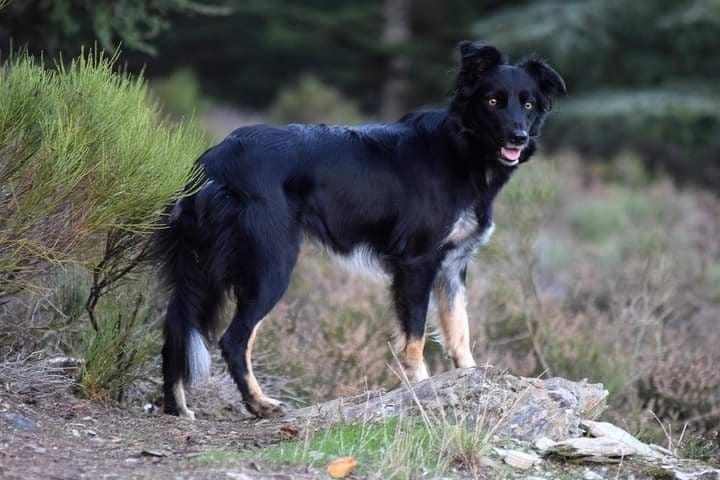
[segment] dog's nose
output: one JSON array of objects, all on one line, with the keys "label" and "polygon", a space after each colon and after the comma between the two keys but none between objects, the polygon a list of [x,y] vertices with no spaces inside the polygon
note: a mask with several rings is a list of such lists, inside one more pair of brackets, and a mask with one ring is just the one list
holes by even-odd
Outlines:
[{"label": "dog's nose", "polygon": [[511,144],[518,145],[523,145],[527,142],[528,136],[527,131],[523,130],[515,130],[510,134],[508,139]]}]

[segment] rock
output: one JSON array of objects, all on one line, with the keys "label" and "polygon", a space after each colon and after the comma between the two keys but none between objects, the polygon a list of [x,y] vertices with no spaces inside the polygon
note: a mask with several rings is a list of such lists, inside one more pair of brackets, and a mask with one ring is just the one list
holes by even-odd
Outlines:
[{"label": "rock", "polygon": [[590,384],[586,382],[574,382],[559,378],[541,379],[518,377],[504,373],[491,366],[481,366],[476,368],[458,369],[445,372],[413,385],[411,391],[405,385],[390,391],[374,390],[351,397],[347,397],[292,411],[285,417],[260,422],[253,420],[249,421],[246,430],[255,438],[280,440],[283,427],[291,427],[301,432],[307,429],[325,428],[338,422],[376,422],[395,417],[420,415],[421,409],[425,414],[490,429],[498,437],[532,441],[542,437],[559,440],[582,435],[581,420],[596,418],[605,408],[608,393],[601,384]]},{"label": "rock", "polygon": [[526,470],[530,468],[534,465],[541,462],[543,460],[536,455],[517,450],[494,448],[495,452],[501,457],[506,464],[521,469]]},{"label": "rock", "polygon": [[45,361],[47,367],[53,370],[59,370],[63,373],[68,376],[74,377],[85,364],[85,360],[80,358],[60,356],[50,358]]},{"label": "rock", "polygon": [[37,428],[36,423],[31,419],[22,415],[10,412],[6,412],[1,415],[4,420],[11,426],[17,430],[28,432],[35,431]]},{"label": "rock", "polygon": [[582,458],[589,461],[605,461],[609,459],[629,456],[639,453],[636,449],[626,443],[614,439],[610,437],[589,438],[585,437],[579,438],[572,438],[552,443],[543,452],[547,454],[552,453],[563,457],[572,458]]},{"label": "rock", "polygon": [[648,445],[638,440],[626,431],[608,422],[598,422],[590,420],[582,420],[581,425],[587,429],[588,433],[595,437],[607,437],[623,443],[636,450],[636,454],[654,458],[661,458],[665,456]]}]

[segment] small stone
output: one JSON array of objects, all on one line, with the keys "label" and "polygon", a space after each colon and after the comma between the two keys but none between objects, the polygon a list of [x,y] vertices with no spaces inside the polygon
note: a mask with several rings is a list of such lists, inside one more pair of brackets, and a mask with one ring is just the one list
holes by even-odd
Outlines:
[{"label": "small stone", "polygon": [[535,441],[534,446],[539,451],[543,452],[553,446],[555,443],[554,441],[546,437],[541,437]]},{"label": "small stone", "polygon": [[591,470],[588,469],[584,472],[583,476],[583,480],[603,480],[603,476]]},{"label": "small stone", "polygon": [[97,433],[95,431],[88,429],[87,431],[86,429],[84,433],[90,436],[97,436]]},{"label": "small stone", "polygon": [[520,469],[526,470],[530,468],[534,465],[542,461],[537,455],[516,450],[495,448],[494,450],[503,460],[507,464]]},{"label": "small stone", "polygon": [[37,427],[34,421],[27,417],[14,413],[3,413],[2,418],[15,429],[28,432],[35,431]]},{"label": "small stone", "polygon": [[226,472],[226,476],[234,480],[253,480],[247,475],[242,473],[236,472]]},{"label": "small stone", "polygon": [[169,455],[165,452],[160,450],[155,450],[145,449],[141,451],[141,455],[144,456],[160,458],[162,457],[166,457]]},{"label": "small stone", "polygon": [[80,437],[80,433],[79,432],[77,429],[72,429],[72,431],[71,432],[74,437]]},{"label": "small stone", "polygon": [[42,454],[47,453],[47,449],[43,447],[38,446],[34,444],[28,444],[27,447],[28,448],[32,450],[36,453]]}]

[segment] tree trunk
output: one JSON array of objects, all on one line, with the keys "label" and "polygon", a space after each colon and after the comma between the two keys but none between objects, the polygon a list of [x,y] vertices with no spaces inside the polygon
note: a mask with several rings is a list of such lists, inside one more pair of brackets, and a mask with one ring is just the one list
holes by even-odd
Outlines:
[{"label": "tree trunk", "polygon": [[401,47],[408,44],[411,36],[410,25],[410,14],[412,0],[384,0],[383,14],[384,20],[382,39],[384,45],[391,53],[388,60],[387,75],[383,88],[381,102],[381,117],[386,120],[393,121],[397,120],[405,113],[408,90],[408,77],[410,65],[409,59],[397,50]]}]

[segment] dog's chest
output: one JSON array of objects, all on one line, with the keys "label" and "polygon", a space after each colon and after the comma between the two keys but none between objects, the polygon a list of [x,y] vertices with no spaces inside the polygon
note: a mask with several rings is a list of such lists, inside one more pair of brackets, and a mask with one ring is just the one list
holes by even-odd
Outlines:
[{"label": "dog's chest", "polygon": [[462,211],[453,224],[450,232],[445,239],[444,245],[450,246],[443,262],[444,269],[457,270],[463,269],[465,265],[475,253],[478,248],[488,242],[494,231],[495,225],[491,220],[487,219],[479,220],[476,213],[475,209],[472,208]]},{"label": "dog's chest", "polygon": [[446,244],[451,244],[456,247],[460,247],[466,244],[473,244],[476,246],[482,245],[488,242],[494,230],[494,223],[484,220],[481,225],[474,208],[470,208],[461,212],[457,219],[454,222],[451,229],[444,242]]}]

